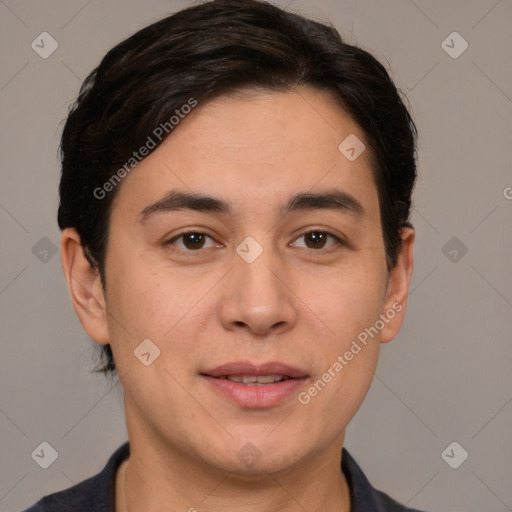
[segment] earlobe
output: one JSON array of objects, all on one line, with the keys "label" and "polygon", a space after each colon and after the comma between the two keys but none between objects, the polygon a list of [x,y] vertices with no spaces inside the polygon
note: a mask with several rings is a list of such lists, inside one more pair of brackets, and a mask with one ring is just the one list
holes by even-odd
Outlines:
[{"label": "earlobe", "polygon": [[84,329],[91,339],[101,344],[109,343],[105,298],[98,269],[93,268],[85,256],[80,237],[75,228],[66,228],[61,234],[61,261],[70,296],[75,310]]},{"label": "earlobe", "polygon": [[395,267],[390,271],[383,313],[386,317],[385,327],[381,330],[381,342],[386,343],[394,339],[400,330],[404,320],[409,290],[411,280],[414,266],[413,247],[415,236],[415,232],[413,228],[405,227],[402,230],[402,243]]}]

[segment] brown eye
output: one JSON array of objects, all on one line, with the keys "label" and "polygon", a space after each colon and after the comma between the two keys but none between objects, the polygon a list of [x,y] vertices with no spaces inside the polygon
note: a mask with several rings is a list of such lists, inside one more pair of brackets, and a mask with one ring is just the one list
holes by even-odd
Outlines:
[{"label": "brown eye", "polygon": [[[194,251],[200,249],[204,248],[206,239],[214,240],[210,236],[204,233],[196,232],[186,232],[179,235],[170,240],[166,245],[175,245],[184,250]],[[181,239],[183,243],[181,247],[175,242]]]},{"label": "brown eye", "polygon": [[304,238],[306,242],[306,248],[309,249],[318,250],[325,249],[326,242],[329,238],[334,240],[334,245],[342,245],[344,244],[342,240],[336,236],[330,233],[322,231],[310,231],[300,236],[296,239]]}]

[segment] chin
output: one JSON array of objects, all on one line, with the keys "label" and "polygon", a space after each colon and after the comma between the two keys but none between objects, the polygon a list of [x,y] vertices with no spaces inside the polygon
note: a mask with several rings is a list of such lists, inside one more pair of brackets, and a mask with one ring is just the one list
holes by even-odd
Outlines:
[{"label": "chin", "polygon": [[258,435],[252,435],[238,436],[231,440],[229,448],[224,453],[223,464],[226,470],[234,473],[242,477],[256,477],[260,475],[268,477],[268,473],[276,473],[287,469],[297,463],[301,456],[304,445],[291,443],[290,439],[300,439],[291,433],[285,435],[281,432],[272,439],[268,435],[269,430],[265,428],[265,432]]}]

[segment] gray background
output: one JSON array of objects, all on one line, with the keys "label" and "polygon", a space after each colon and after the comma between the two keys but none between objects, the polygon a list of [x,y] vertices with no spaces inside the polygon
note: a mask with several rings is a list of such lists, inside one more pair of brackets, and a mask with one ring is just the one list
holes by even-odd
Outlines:
[{"label": "gray background", "polygon": [[[414,0],[387,1],[275,0],[280,5],[321,20],[330,19],[349,42],[360,44],[390,68],[397,85],[407,94],[419,132],[419,175],[413,219],[417,232],[415,270],[405,323],[399,337],[383,347],[377,374],[367,398],[348,429],[346,444],[373,484],[411,506],[436,511],[512,511],[512,358],[511,327],[512,299],[511,244],[512,196],[511,149],[512,79],[512,1]],[[111,389],[103,377],[90,374],[97,352],[81,329],[68,297],[58,255],[51,252],[60,243],[56,217],[59,172],[57,150],[63,119],[84,78],[112,46],[140,28],[191,3],[183,1],[148,0],[144,2],[112,0],[33,1],[7,0],[0,1],[1,29],[1,172],[0,217],[1,235],[0,306],[2,312],[0,374],[0,428],[1,434],[0,511],[18,511],[45,495],[70,486],[100,471],[113,451],[127,439],[120,388]],[[58,459],[47,469],[40,468],[30,455],[45,440],[58,451]],[[30,47],[43,30],[51,34],[60,46],[45,60]],[[453,470],[440,455],[454,440],[470,454],[466,461]],[[470,46],[457,58],[451,57],[441,43],[456,30]],[[461,40],[447,39],[452,52],[461,50]],[[460,461],[461,447],[449,452],[451,463]]]}]

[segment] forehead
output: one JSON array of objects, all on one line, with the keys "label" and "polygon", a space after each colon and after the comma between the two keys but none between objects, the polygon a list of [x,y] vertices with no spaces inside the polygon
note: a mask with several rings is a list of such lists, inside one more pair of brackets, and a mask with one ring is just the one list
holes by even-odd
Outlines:
[{"label": "forehead", "polygon": [[330,94],[305,87],[290,92],[246,91],[229,96],[223,96],[199,105],[176,126],[171,134],[123,180],[115,201],[121,209],[140,207],[140,211],[174,190],[205,195],[225,200],[233,207],[228,211],[231,215],[250,211],[253,216],[257,210],[264,216],[270,208],[275,213],[281,212],[291,196],[303,193],[337,188],[359,199],[370,216],[378,214],[377,194],[372,172],[369,152],[365,149],[357,159],[351,160],[339,149],[343,140],[358,140],[365,144],[364,134],[354,121],[338,106]]}]

